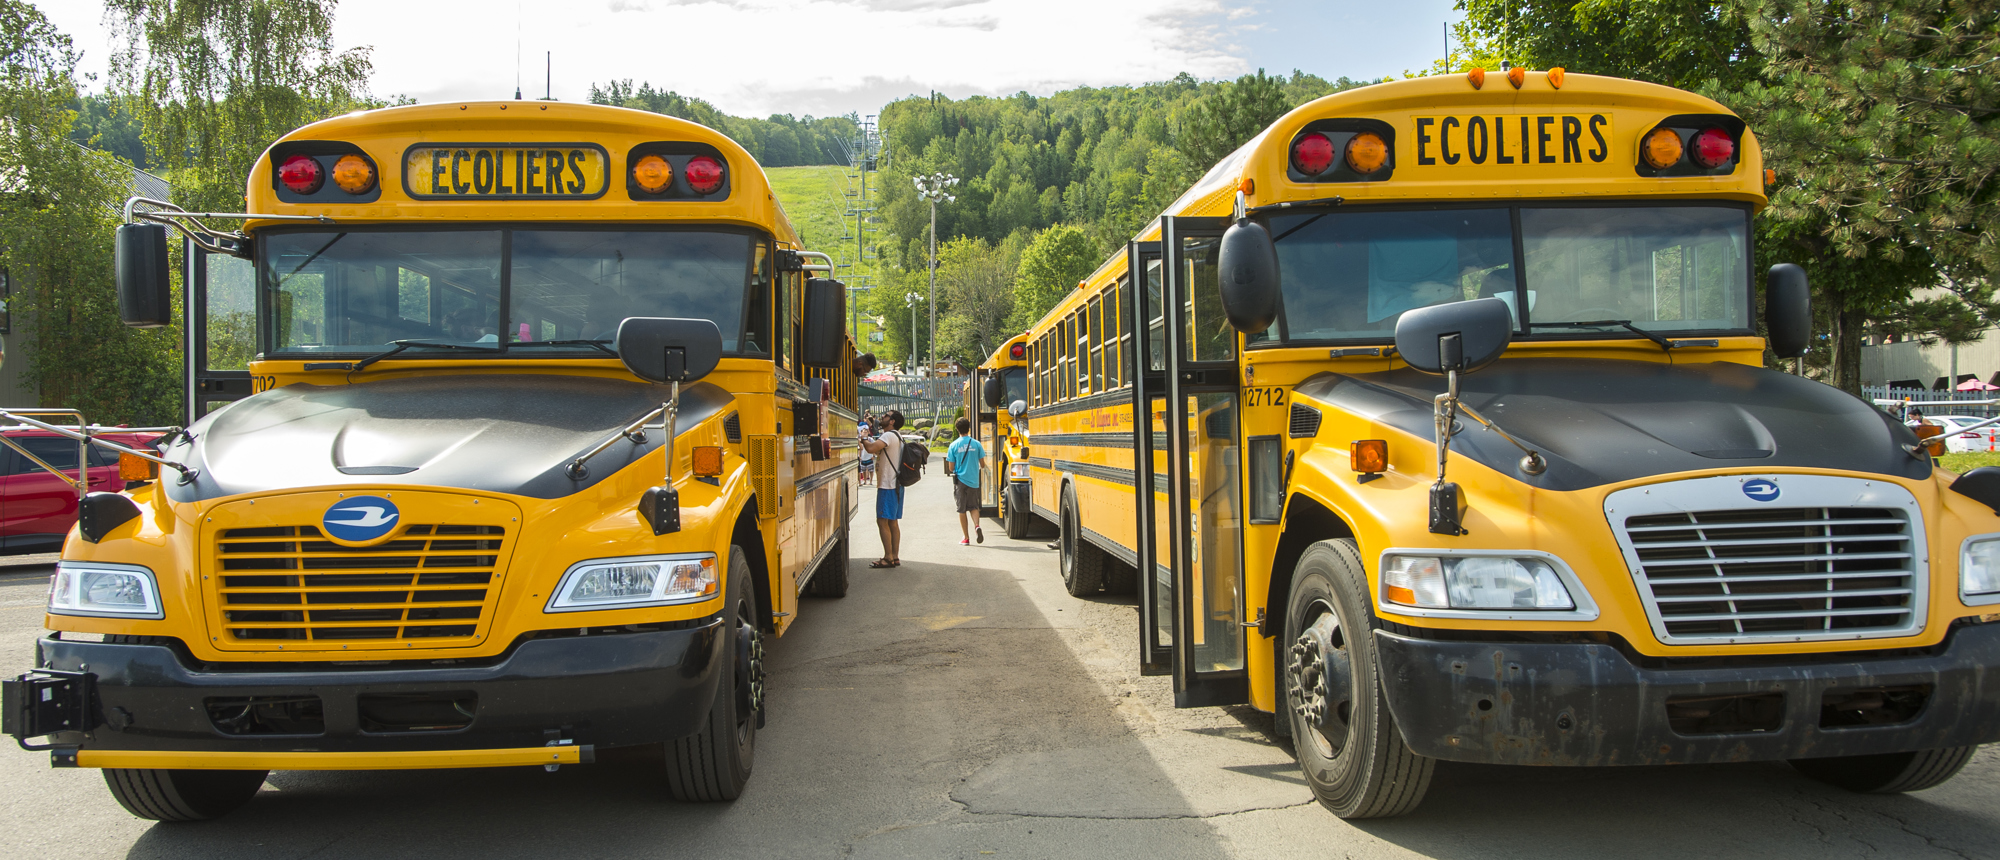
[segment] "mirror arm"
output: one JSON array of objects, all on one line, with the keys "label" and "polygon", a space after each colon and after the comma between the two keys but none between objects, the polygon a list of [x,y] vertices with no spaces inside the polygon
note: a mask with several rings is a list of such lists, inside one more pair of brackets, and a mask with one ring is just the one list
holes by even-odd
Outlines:
[{"label": "mirror arm", "polygon": [[[173,469],[180,474],[182,484],[190,483],[200,474],[197,470],[147,451],[138,450],[107,440],[96,438],[91,432],[105,432],[114,429],[118,432],[135,432],[157,428],[108,428],[92,425],[80,429],[49,424],[8,410],[0,410],[0,418],[54,433],[61,436],[101,447],[122,454],[129,454],[159,465]],[[0,436],[0,444],[5,444],[53,474],[66,478],[62,472],[54,469],[7,438]],[[164,428],[169,431],[168,438],[186,432],[181,428]]]},{"label": "mirror arm", "polygon": [[1446,483],[1448,449],[1450,440],[1453,435],[1452,428],[1456,422],[1455,413],[1458,407],[1458,372],[1450,369],[1447,373],[1447,391],[1434,396],[1434,420],[1436,435],[1437,467],[1437,485]]},{"label": "mirror arm", "polygon": [[834,269],[834,262],[829,255],[821,252],[797,251],[795,254],[800,258],[816,258],[823,262],[819,264],[810,264],[802,263],[800,267],[802,271],[811,271],[832,273]]},{"label": "mirror arm", "polygon": [[675,438],[681,382],[676,380],[670,383],[670,400],[662,405],[660,411],[663,416],[663,433],[664,469],[666,486],[671,487],[673,480]]},{"label": "mirror arm", "polygon": [[[621,438],[625,438],[637,444],[645,444],[645,426],[653,419],[662,415],[665,407],[647,413],[618,431],[569,463],[565,468],[565,474],[573,480],[582,480],[588,476],[587,461],[601,453]],[[668,433],[672,432],[670,423]]]},{"label": "mirror arm", "polygon": [[1537,451],[1526,445],[1493,422],[1480,415],[1468,405],[1461,403],[1455,403],[1455,408],[1484,426],[1487,430],[1495,432],[1524,452],[1524,456],[1518,467],[1525,473],[1531,475],[1538,475],[1546,471],[1547,465],[1546,459]]},{"label": "mirror arm", "polygon": [[[298,221],[332,224],[335,220],[326,216],[284,215],[254,213],[188,212],[172,202],[136,196],[127,200],[124,206],[124,222],[148,221],[167,225],[179,231],[200,248],[209,252],[247,258],[249,237],[241,232],[217,230],[200,220],[218,218]],[[140,203],[159,208],[144,210],[136,209]]]}]

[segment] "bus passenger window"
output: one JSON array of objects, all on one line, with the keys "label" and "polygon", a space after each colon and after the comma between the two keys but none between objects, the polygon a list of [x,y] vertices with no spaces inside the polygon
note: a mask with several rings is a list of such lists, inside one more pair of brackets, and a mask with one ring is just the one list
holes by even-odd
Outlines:
[{"label": "bus passenger window", "polygon": [[1102,298],[1091,301],[1086,334],[1090,347],[1090,386],[1093,393],[1105,391],[1104,358],[1102,328]]},{"label": "bus passenger window", "polygon": [[1107,390],[1115,390],[1123,385],[1121,345],[1124,341],[1125,326],[1122,312],[1127,281],[1122,278],[1112,291],[1107,292],[1105,299],[1105,350]]}]

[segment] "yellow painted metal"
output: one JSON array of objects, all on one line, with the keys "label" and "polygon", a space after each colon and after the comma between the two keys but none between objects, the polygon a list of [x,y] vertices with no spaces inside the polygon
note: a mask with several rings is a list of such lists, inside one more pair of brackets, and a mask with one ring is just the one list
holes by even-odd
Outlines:
[{"label": "yellow painted metal", "polygon": [[78,750],[75,761],[78,767],[136,769],[288,770],[386,770],[495,767],[576,764],[582,763],[582,748],[575,745],[469,750],[433,750],[366,752],[290,752]]}]

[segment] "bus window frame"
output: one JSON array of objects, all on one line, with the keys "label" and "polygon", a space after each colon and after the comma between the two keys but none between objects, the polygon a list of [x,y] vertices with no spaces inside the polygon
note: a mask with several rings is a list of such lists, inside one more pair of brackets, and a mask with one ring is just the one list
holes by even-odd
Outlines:
[{"label": "bus window frame", "polygon": [[[1662,336],[1676,339],[1710,337],[1757,336],[1755,207],[1745,202],[1717,199],[1638,199],[1542,200],[1517,198],[1503,201],[1464,201],[1431,203],[1401,202],[1359,205],[1348,203],[1251,211],[1251,218],[1269,231],[1271,216],[1322,213],[1470,210],[1505,209],[1511,225],[1517,307],[1525,307],[1526,258],[1520,217],[1522,209],[1709,208],[1741,209],[1745,218],[1745,328],[1679,329],[1656,332]],[[1382,345],[1393,343],[1393,334],[1361,338],[1291,339],[1282,300],[1273,328],[1279,333],[1276,339],[1245,340],[1243,351],[1329,346]],[[1629,340],[1637,336],[1627,330],[1604,332],[1551,330],[1535,331],[1531,309],[1521,315],[1523,327],[1515,330],[1514,341],[1555,342]]]},{"label": "bus window frame", "polygon": [[[252,261],[255,269],[256,353],[252,360],[316,360],[324,358],[363,357],[381,352],[382,346],[361,346],[353,349],[312,351],[276,350],[271,301],[276,288],[266,281],[268,237],[297,233],[494,232],[500,233],[499,305],[511,316],[512,243],[514,231],[547,232],[664,232],[722,233],[744,235],[751,238],[753,251],[746,263],[742,300],[738,310],[737,344],[745,343],[744,332],[751,320],[752,291],[757,275],[756,243],[764,245],[767,266],[775,259],[776,238],[768,231],[744,226],[707,223],[679,223],[669,224],[618,221],[532,222],[454,222],[414,221],[389,223],[288,225],[262,228],[253,233]],[[538,349],[534,352],[509,354],[508,346],[517,342],[507,322],[501,321],[494,352],[451,350],[452,361],[518,360],[524,357],[559,359],[605,356],[602,351],[585,346],[566,349]],[[723,352],[724,357],[777,360],[772,352],[736,350]],[[775,289],[779,278],[774,277],[767,293]],[[436,285],[431,288],[435,303]]]}]

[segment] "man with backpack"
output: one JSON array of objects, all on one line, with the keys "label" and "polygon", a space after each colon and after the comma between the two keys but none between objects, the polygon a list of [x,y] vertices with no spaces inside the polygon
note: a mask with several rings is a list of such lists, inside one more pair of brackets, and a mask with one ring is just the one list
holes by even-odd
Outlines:
[{"label": "man with backpack", "polygon": [[[877,419],[874,436],[864,437],[861,442],[864,451],[875,456],[877,495],[877,522],[884,550],[884,556],[870,563],[871,568],[892,568],[900,565],[900,520],[903,514],[904,488],[921,477],[921,465],[911,474],[904,462],[906,452],[914,453],[917,446],[907,445],[897,431],[903,426],[903,417],[898,410],[890,410]],[[921,452],[927,460],[928,450]]]},{"label": "man with backpack", "polygon": [[[978,542],[983,544],[983,531],[980,527],[980,475],[986,453],[982,443],[970,436],[971,420],[962,416],[955,424],[956,438],[947,449],[946,456],[954,486],[954,493],[962,534],[961,546],[971,546],[975,534]],[[967,518],[970,514],[970,526],[968,531]]]}]

